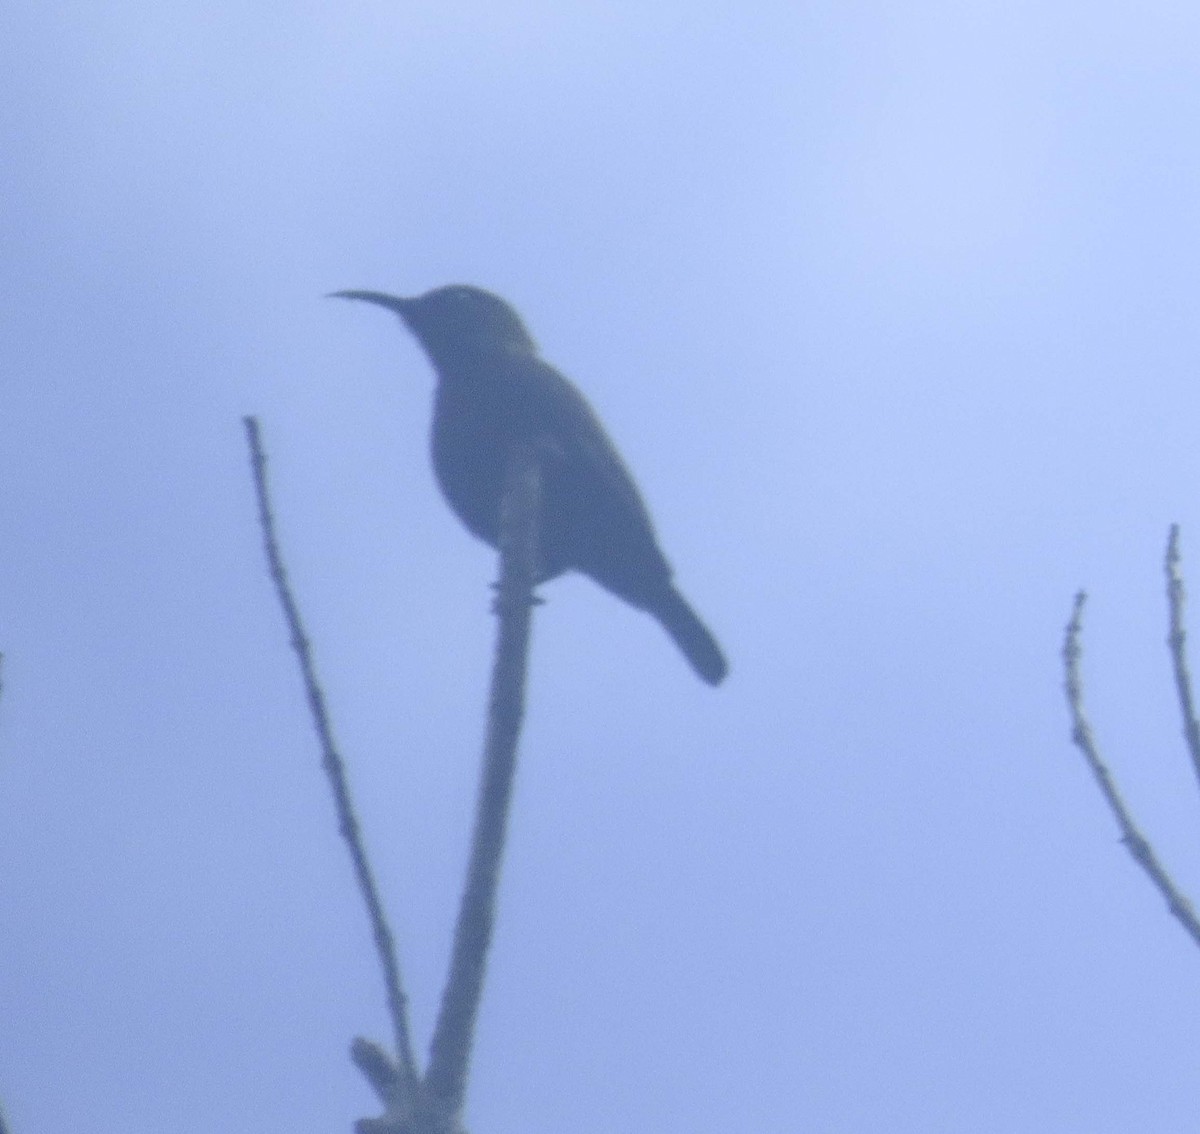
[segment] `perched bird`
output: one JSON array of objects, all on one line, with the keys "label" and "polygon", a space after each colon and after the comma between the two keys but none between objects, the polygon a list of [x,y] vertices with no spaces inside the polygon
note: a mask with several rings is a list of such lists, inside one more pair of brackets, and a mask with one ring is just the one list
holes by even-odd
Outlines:
[{"label": "perched bird", "polygon": [[498,296],[470,285],[441,287],[411,299],[355,289],[332,293],[336,297],[366,301],[393,310],[419,341],[438,375],[432,430],[432,461],[440,487],[454,512],[473,534],[495,547],[498,543],[500,503],[508,451],[515,441],[529,441],[538,457],[542,483],[542,507],[538,529],[540,582],[574,568],[632,605],[650,613],[664,626],[700,677],[714,686],[726,676],[728,665],[715,639],[674,586],[671,568],[660,550],[650,517],[633,479],[584,396],[568,379],[539,357],[536,346],[517,313]]}]

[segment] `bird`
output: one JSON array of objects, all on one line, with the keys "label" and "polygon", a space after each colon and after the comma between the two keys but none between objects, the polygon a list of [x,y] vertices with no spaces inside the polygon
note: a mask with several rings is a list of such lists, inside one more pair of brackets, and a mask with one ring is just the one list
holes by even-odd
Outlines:
[{"label": "bird", "polygon": [[516,443],[531,444],[541,471],[542,499],[538,523],[538,583],[575,569],[615,595],[658,620],[702,679],[714,687],[726,677],[729,666],[716,639],[675,586],[671,566],[661,551],[651,518],[633,478],[594,410],[577,387],[543,358],[517,311],[496,294],[473,285],[445,285],[408,299],[369,289],[331,292],[330,297],[368,302],[393,311],[421,345],[437,376],[430,446],[436,479],[452,511],[472,534],[494,547],[498,546],[501,498],[508,455]]}]

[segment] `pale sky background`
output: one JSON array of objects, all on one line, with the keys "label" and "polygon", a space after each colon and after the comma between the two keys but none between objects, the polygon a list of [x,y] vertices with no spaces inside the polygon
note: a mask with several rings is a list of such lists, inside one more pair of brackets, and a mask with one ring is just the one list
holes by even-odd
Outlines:
[{"label": "pale sky background", "polygon": [[341,1131],[377,1106],[345,1054],[353,1034],[388,1035],[375,962],[321,775],[298,678],[260,556],[240,416],[261,416],[284,539],[395,926],[423,1051],[441,986],[473,800],[493,623],[488,610],[495,557],[460,528],[436,493],[426,456],[432,373],[413,341],[384,312],[322,300],[336,287],[412,293],[455,281],[493,288],[518,306],[547,355],[587,391],[638,475],[684,590],[722,638],[734,672],[715,692],[697,681],[656,624],[580,578],[551,583],[537,612],[528,721],[467,1117],[474,1134],[784,1131],[842,1134],[1191,1134],[1200,1084],[1200,956],[1127,856],[1069,737],[1058,650],[1075,589],[1091,591],[1084,672],[1099,738],[1132,804],[1187,890],[1200,898],[1200,796],[1182,749],[1167,655],[1161,560],[1169,523],[1182,524],[1185,570],[1200,595],[1200,6],[1187,2],[762,3],[432,2],[222,6],[131,0],[116,6],[20,1],[0,11],[0,758],[0,1097],[14,1134]]}]

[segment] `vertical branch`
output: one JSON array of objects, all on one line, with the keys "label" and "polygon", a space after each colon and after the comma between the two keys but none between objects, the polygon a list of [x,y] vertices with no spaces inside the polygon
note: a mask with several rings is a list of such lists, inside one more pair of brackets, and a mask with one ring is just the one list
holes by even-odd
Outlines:
[{"label": "vertical branch", "polygon": [[533,447],[517,444],[509,456],[501,508],[500,571],[496,603],[499,624],[490,698],[488,726],[475,825],[466,880],[456,927],[452,958],[432,1042],[425,1086],[452,1120],[462,1108],[478,1010],[495,918],[496,896],[516,764],[516,748],[522,717],[537,560],[537,519],[540,508],[540,472]]},{"label": "vertical branch", "polygon": [[1079,667],[1082,651],[1079,641],[1082,627],[1082,613],[1087,595],[1081,591],[1076,595],[1072,616],[1068,624],[1063,651],[1066,673],[1065,687],[1073,725],[1072,738],[1083,754],[1120,828],[1121,840],[1164,897],[1170,911],[1180,922],[1196,944],[1200,946],[1200,923],[1190,905],[1156,857],[1150,844],[1136,826],[1096,746],[1094,735],[1084,709],[1082,683]]},{"label": "vertical branch", "polygon": [[1183,722],[1184,737],[1198,780],[1200,780],[1200,725],[1197,721],[1190,675],[1186,653],[1186,633],[1184,618],[1186,591],[1180,568],[1179,537],[1179,525],[1173,524],[1170,529],[1165,565],[1170,616],[1170,628],[1168,639]]},{"label": "vertical branch", "polygon": [[336,747],[324,695],[315,667],[310,644],[290,588],[279,547],[268,493],[265,458],[257,419],[249,415],[244,421],[249,446],[260,522],[268,565],[300,665],[305,690],[322,753],[322,763],[331,785],[340,831],[348,846],[358,886],[365,902],[382,971],[404,1087],[414,1091],[417,1077],[407,1018],[407,1000],[402,987],[394,941],[365,850],[342,759]]}]

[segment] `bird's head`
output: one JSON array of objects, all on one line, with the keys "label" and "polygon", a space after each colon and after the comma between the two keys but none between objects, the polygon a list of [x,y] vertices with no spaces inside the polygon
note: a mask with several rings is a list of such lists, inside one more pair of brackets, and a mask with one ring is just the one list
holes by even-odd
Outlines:
[{"label": "bird's head", "polygon": [[393,310],[419,340],[437,368],[442,371],[453,368],[456,362],[467,362],[498,353],[517,351],[531,353],[536,352],[536,345],[515,310],[498,296],[483,289],[467,285],[451,285],[432,290],[414,298],[402,298],[375,291],[350,290],[331,293],[335,297],[367,301]]}]

